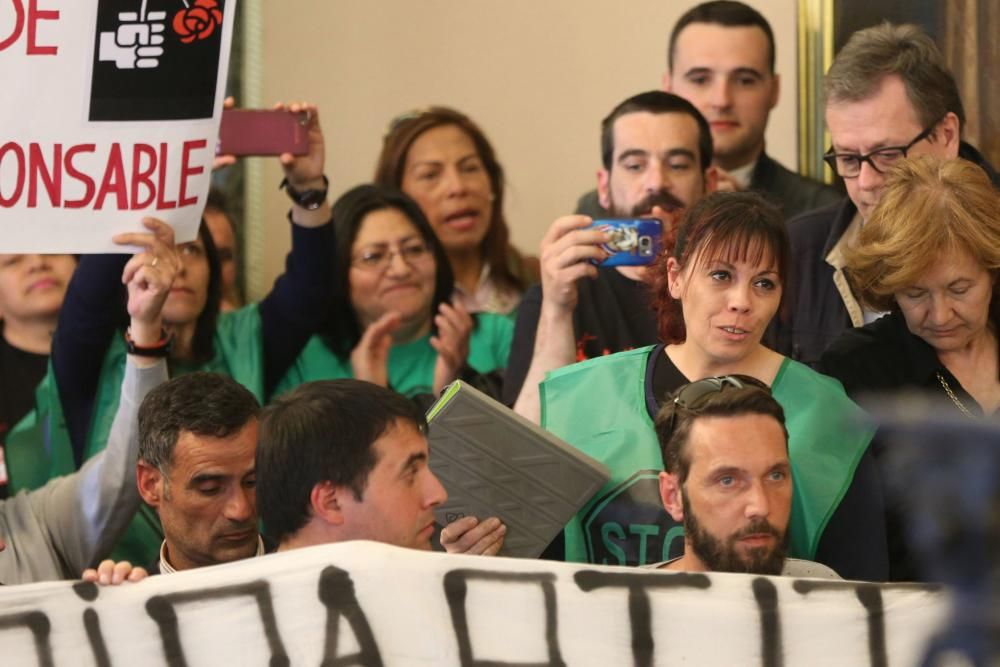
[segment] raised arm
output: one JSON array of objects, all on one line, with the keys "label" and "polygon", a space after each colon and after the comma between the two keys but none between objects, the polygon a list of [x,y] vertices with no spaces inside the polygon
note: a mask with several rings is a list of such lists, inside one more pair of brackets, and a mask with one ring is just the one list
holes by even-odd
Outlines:
[{"label": "raised arm", "polygon": [[317,332],[328,309],[333,287],[333,229],[330,206],[325,196],[314,205],[295,201],[308,191],[326,192],[328,185],[324,173],[325,154],[323,137],[316,106],[304,104],[292,104],[287,107],[292,112],[306,111],[308,115],[309,153],[297,157],[287,153],[281,156],[287,188],[294,201],[288,218],[292,221],[292,248],[286,260],[285,272],[276,281],[271,291],[258,305],[261,322],[264,371],[265,395],[269,395],[299,354],[311,336]]},{"label": "raised arm", "polygon": [[597,274],[596,266],[589,260],[603,260],[607,255],[599,245],[608,241],[608,235],[604,232],[588,228],[592,220],[587,216],[573,215],[557,219],[543,238],[541,252],[542,282],[542,298],[530,363],[513,408],[518,413],[536,423],[540,423],[540,402],[538,386],[548,372],[575,362],[575,342],[573,326],[573,315],[578,298],[577,281],[583,278],[594,278]]},{"label": "raised arm", "polygon": [[[139,498],[135,481],[135,465],[138,451],[137,416],[139,406],[149,391],[168,377],[165,360],[136,353],[128,356],[119,405],[109,436],[107,447],[91,459],[76,473],[53,480],[43,488],[26,495],[35,523],[43,531],[48,553],[56,555],[65,577],[75,578],[84,568],[94,565],[110,551],[138,507]],[[162,326],[161,309],[181,263],[173,248],[172,229],[155,220],[155,235],[133,234],[122,241],[144,245],[146,249],[132,257],[125,266],[122,277],[128,288],[129,335],[137,352],[156,347],[161,338]],[[143,239],[156,238],[146,244]]]},{"label": "raised arm", "polygon": [[83,255],[70,283],[61,309],[51,348],[51,364],[57,383],[61,403],[77,467],[82,461],[102,364],[109,344],[123,318],[121,283],[120,279],[124,267],[129,258],[127,254],[105,254],[101,255]]}]

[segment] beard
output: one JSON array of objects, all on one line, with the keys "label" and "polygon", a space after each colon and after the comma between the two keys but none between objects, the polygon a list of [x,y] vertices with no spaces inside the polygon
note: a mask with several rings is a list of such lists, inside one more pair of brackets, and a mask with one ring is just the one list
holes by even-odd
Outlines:
[{"label": "beard", "polygon": [[[709,571],[744,573],[766,575],[780,575],[786,558],[788,542],[787,532],[782,533],[765,519],[756,519],[746,526],[723,540],[717,538],[702,527],[693,512],[685,494],[682,498],[684,517],[684,530],[691,548]],[[742,556],[736,546],[739,539],[754,534],[771,534],[777,539],[773,548],[761,547],[750,549]]]},{"label": "beard", "polygon": [[668,212],[673,212],[685,208],[685,204],[675,196],[666,190],[661,189],[648,195],[631,207],[618,206],[609,193],[609,211],[613,217],[622,218],[633,218],[648,215],[652,212],[654,206],[658,206]]}]

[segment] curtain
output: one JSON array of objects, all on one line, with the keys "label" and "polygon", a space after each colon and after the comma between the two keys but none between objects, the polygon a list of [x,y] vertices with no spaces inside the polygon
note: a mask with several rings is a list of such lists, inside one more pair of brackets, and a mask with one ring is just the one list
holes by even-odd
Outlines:
[{"label": "curtain", "polygon": [[1000,166],[1000,3],[995,0],[950,0],[943,4],[944,22],[943,40],[938,41],[949,67],[955,76],[965,108],[967,119],[963,132],[965,140],[979,148],[994,167]]}]

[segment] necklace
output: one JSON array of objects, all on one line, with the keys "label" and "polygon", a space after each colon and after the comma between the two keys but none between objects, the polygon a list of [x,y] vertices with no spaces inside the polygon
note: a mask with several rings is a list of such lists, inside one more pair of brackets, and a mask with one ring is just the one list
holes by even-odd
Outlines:
[{"label": "necklace", "polygon": [[972,418],[976,418],[964,405],[950,387],[941,372],[936,372],[936,376],[943,389],[951,400],[959,409],[963,413]]}]

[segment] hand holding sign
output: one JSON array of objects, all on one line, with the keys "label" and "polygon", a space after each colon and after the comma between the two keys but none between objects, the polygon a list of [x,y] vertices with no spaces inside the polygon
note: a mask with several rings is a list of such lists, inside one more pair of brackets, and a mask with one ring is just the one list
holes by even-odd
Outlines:
[{"label": "hand holding sign", "polygon": [[116,235],[113,241],[122,245],[142,246],[143,250],[132,257],[123,269],[122,282],[128,286],[128,312],[131,317],[131,333],[133,340],[140,344],[153,343],[159,340],[162,327],[162,310],[175,278],[180,270],[181,262],[174,241],[174,233],[170,226],[153,218],[145,218],[142,224],[153,233],[128,233]]}]

